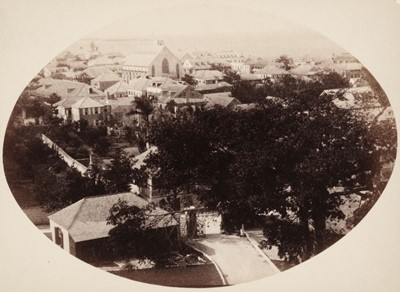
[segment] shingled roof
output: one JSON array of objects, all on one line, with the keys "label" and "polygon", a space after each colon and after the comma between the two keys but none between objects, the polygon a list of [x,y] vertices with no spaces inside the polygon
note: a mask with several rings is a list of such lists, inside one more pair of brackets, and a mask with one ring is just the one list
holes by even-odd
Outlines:
[{"label": "shingled roof", "polygon": [[[109,232],[114,226],[107,223],[107,219],[110,215],[109,211],[112,206],[120,200],[126,201],[128,205],[133,205],[143,209],[149,202],[133,193],[127,192],[128,193],[123,193],[85,198],[63,209],[56,213],[49,216],[49,220],[68,230],[69,234],[75,242],[79,242],[108,237],[109,236]],[[153,229],[163,228],[177,225],[176,220],[164,210],[160,208],[156,208],[149,216],[147,223]],[[162,217],[153,226],[154,220],[158,216]]]}]

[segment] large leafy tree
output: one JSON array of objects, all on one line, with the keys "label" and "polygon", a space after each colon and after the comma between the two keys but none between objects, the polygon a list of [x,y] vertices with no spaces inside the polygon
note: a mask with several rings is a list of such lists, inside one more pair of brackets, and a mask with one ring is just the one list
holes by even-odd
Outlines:
[{"label": "large leafy tree", "polygon": [[134,178],[134,171],[132,168],[132,163],[130,159],[121,153],[116,154],[111,161],[111,163],[101,174],[102,180],[104,184],[105,190],[108,193],[116,193],[129,191]]},{"label": "large leafy tree", "polygon": [[[269,244],[278,245],[281,256],[289,261],[300,261],[308,258],[324,249],[336,237],[326,228],[326,219],[331,218],[345,218],[340,208],[344,194],[331,191],[341,184],[350,193],[363,189],[374,191],[378,186],[373,179],[379,176],[381,165],[380,161],[385,152],[391,152],[390,159],[394,158],[396,143],[394,127],[383,123],[370,123],[350,110],[337,107],[332,101],[336,97],[327,95],[318,96],[321,90],[320,83],[311,83],[305,88],[300,88],[288,93],[288,97],[282,102],[267,101],[257,109],[245,111],[233,111],[221,108],[190,114],[178,114],[176,118],[153,124],[150,141],[158,147],[158,152],[152,154],[148,162],[153,169],[158,169],[154,176],[162,183],[161,187],[173,193],[196,193],[208,205],[220,209],[233,225],[251,224],[257,214],[274,214],[276,220],[269,227]],[[391,133],[382,137],[381,132]]]},{"label": "large leafy tree", "polygon": [[120,200],[111,207],[109,216],[106,223],[114,226],[109,233],[109,240],[112,251],[116,256],[123,257],[128,259],[132,256],[141,259],[149,258],[147,259],[157,260],[159,256],[175,249],[177,245],[177,232],[176,227],[165,228],[176,222],[173,216],[166,212],[157,211],[154,204],[150,204],[140,207],[134,205],[130,205],[125,201]]},{"label": "large leafy tree", "polygon": [[291,58],[286,55],[280,55],[275,61],[276,63],[280,63],[282,68],[286,70],[289,70],[294,67],[294,63],[292,58]]},{"label": "large leafy tree", "polygon": [[192,75],[186,74],[181,78],[181,80],[186,82],[190,85],[194,86],[197,85],[198,82],[196,81]]}]

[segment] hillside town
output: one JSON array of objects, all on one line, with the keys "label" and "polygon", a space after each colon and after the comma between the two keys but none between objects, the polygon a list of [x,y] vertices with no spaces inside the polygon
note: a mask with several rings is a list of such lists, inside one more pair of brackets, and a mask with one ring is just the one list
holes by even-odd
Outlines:
[{"label": "hillside town", "polygon": [[[232,285],[264,278],[290,268],[318,254],[345,235],[367,214],[381,194],[391,175],[397,146],[393,113],[383,90],[365,67],[349,53],[332,53],[330,60],[307,56],[296,58],[283,54],[270,58],[246,55],[237,51],[180,50],[169,46],[162,40],[139,41],[127,51],[99,47],[97,40],[87,40],[79,47],[62,53],[44,67],[25,89],[16,104],[8,125],[4,146],[5,173],[11,190],[19,204],[32,222],[57,245],[72,255],[97,267],[124,277],[145,282],[170,286],[197,287]],[[233,255],[241,256],[243,268],[239,269]]]}]

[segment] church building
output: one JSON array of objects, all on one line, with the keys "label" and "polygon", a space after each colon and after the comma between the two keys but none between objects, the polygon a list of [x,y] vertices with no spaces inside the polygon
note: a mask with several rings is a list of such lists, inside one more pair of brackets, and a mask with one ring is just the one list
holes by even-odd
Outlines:
[{"label": "church building", "polygon": [[122,68],[124,81],[128,82],[140,76],[163,77],[168,77],[174,79],[181,79],[183,71],[182,65],[179,59],[166,47],[162,41],[160,41],[155,45],[147,46],[127,57],[124,65]]}]

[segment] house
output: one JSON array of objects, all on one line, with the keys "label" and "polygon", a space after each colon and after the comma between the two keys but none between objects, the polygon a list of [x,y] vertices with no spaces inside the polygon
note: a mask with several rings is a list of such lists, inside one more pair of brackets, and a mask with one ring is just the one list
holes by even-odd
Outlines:
[{"label": "house", "polygon": [[215,93],[213,94],[206,94],[205,97],[208,101],[205,106],[206,109],[210,109],[218,106],[226,108],[233,108],[240,104],[240,101],[226,93]]},{"label": "house", "polygon": [[260,104],[254,103],[250,103],[246,104],[237,104],[235,107],[236,110],[241,111],[247,111],[256,109],[260,107]]},{"label": "house", "polygon": [[103,92],[84,83],[75,81],[55,79],[49,78],[43,78],[38,81],[40,87],[35,90],[33,94],[39,96],[46,98],[50,97],[52,94],[56,94],[62,98],[73,97],[82,97],[86,96],[95,97],[99,97],[104,96]]},{"label": "house", "polygon": [[91,85],[91,86],[100,90],[103,91],[113,85],[121,81],[121,78],[116,74],[112,72],[105,72],[90,81]]},{"label": "house", "polygon": [[152,81],[151,77],[142,75],[129,81],[128,94],[128,96],[138,97],[145,96],[147,92],[147,88],[151,86],[152,85]]},{"label": "house", "polygon": [[[379,120],[391,118],[390,112],[391,111],[381,105],[379,101],[374,95],[372,90],[370,86],[365,86],[363,87],[356,87],[340,89],[336,89],[324,90],[321,94],[321,96],[326,95],[333,95],[334,99],[332,101],[336,106],[341,108],[348,109],[355,111],[372,120],[379,115]],[[382,113],[383,109],[385,112]]]},{"label": "house", "polygon": [[142,117],[138,114],[133,113],[136,109],[135,97],[121,97],[119,98],[112,98],[100,99],[101,103],[108,104],[111,108],[111,115],[114,121],[120,123],[129,124],[133,121],[141,122]]},{"label": "house", "polygon": [[307,77],[312,78],[317,75],[317,74],[322,72],[322,70],[318,67],[312,64],[300,64],[300,65],[290,70],[290,73],[297,76],[302,77]]},{"label": "house", "polygon": [[122,80],[120,80],[120,81],[109,87],[104,90],[105,94],[110,98],[118,98],[127,97],[128,95],[129,88],[129,84],[126,82]]},{"label": "house", "polygon": [[166,47],[161,43],[157,45],[148,46],[142,51],[138,51],[127,57],[122,68],[123,79],[127,82],[134,79],[139,76],[151,76],[168,77],[178,79],[182,77],[183,71],[181,61]]},{"label": "house", "polygon": [[246,71],[241,71],[240,74],[241,80],[246,81],[253,85],[261,84],[263,80],[262,78],[254,74],[245,72]]},{"label": "house", "polygon": [[104,73],[110,73],[114,72],[109,68],[104,66],[96,66],[94,67],[90,67],[83,70],[83,73],[87,74],[91,79],[93,79],[103,74]]},{"label": "house", "polygon": [[71,119],[73,122],[77,121],[86,120],[90,126],[91,125],[96,126],[102,124],[105,120],[109,121],[111,114],[111,106],[108,104],[104,104],[89,97],[84,97],[79,100],[75,103],[71,105]]},{"label": "house", "polygon": [[146,88],[146,92],[148,96],[152,96],[156,98],[157,107],[161,109],[165,109],[169,103],[173,104],[175,113],[181,107],[189,106],[195,109],[205,104],[205,100],[201,94],[195,90],[192,86],[178,82],[178,81],[163,77],[155,77],[150,79],[151,81],[150,86]]},{"label": "house", "polygon": [[98,125],[105,121],[110,119],[111,115],[111,106],[100,102],[97,100],[88,96],[84,97],[76,96],[78,97],[68,97],[61,100],[53,105],[55,109],[55,113],[57,117],[61,118],[67,122],[74,122],[84,120],[88,121],[89,125]]},{"label": "house", "polygon": [[337,64],[352,63],[358,63],[358,60],[353,56],[349,53],[345,52],[346,53],[337,54],[333,54],[332,56],[332,60],[333,64]]},{"label": "house", "polygon": [[[51,235],[54,242],[69,253],[85,261],[91,262],[109,257],[111,252],[108,243],[109,232],[114,226],[106,223],[110,213],[110,208],[120,200],[126,201],[128,205],[144,208],[149,202],[135,194],[129,192],[123,193],[91,197],[84,198],[61,210],[49,216]],[[149,216],[145,223],[148,226],[155,232],[173,232],[176,230],[177,222],[172,216],[164,210],[158,207],[151,212],[153,216]],[[156,222],[153,218],[159,218]]]},{"label": "house", "polygon": [[200,85],[196,85],[195,90],[202,94],[206,94],[224,92],[231,92],[232,88],[232,85],[224,81],[221,81],[221,82],[210,84]]},{"label": "house", "polygon": [[241,72],[250,73],[254,73],[254,71],[259,70],[260,70],[266,66],[268,65],[268,61],[261,58],[247,58],[243,63],[240,69]]},{"label": "house", "polygon": [[197,71],[200,70],[211,70],[212,66],[211,65],[209,62],[200,58],[186,58],[182,60],[183,64],[182,66],[183,68],[184,74],[192,74]]},{"label": "house", "polygon": [[193,77],[198,83],[196,84],[200,86],[202,85],[217,84],[222,81],[224,77],[223,73],[217,70],[198,70],[193,73]]},{"label": "house", "polygon": [[265,79],[269,78],[272,80],[270,81],[275,81],[280,78],[286,75],[288,75],[291,73],[273,64],[271,64],[266,66],[261,69],[257,70],[254,71],[254,74],[260,78]]},{"label": "house", "polygon": [[242,63],[244,62],[244,58],[242,54],[239,53],[232,50],[228,50],[230,51],[220,51],[215,53],[216,56],[218,60],[218,62],[232,64],[233,62],[237,62],[241,59]]},{"label": "house", "polygon": [[183,63],[184,74],[188,74],[193,75],[196,71],[201,70],[212,70],[213,65],[217,65],[221,66],[225,68],[231,68],[231,64],[225,60],[220,58],[215,54],[211,52],[207,51],[192,51],[184,55],[181,59],[182,65]]},{"label": "house", "polygon": [[107,56],[100,56],[96,58],[89,61],[88,62],[88,67],[104,66],[110,68],[110,69],[114,67],[115,67],[115,62]]},{"label": "house", "polygon": [[44,77],[49,78],[52,74],[57,73],[63,73],[69,71],[69,67],[66,66],[55,61],[51,61],[53,62],[48,63],[42,70]]},{"label": "house", "polygon": [[225,92],[231,91],[232,85],[222,80],[224,77],[223,73],[217,70],[199,70],[194,73],[193,76],[198,83],[195,88],[195,90],[202,94],[210,93]]},{"label": "house", "polygon": [[332,70],[343,76],[347,78],[362,78],[364,77],[363,66],[361,63],[337,63],[339,64],[334,64],[331,66],[331,70]]}]

